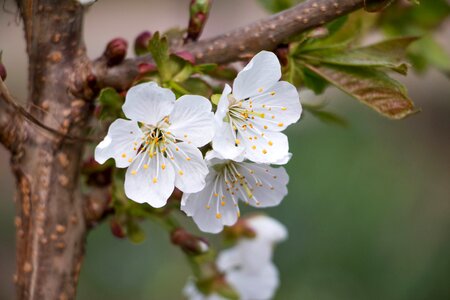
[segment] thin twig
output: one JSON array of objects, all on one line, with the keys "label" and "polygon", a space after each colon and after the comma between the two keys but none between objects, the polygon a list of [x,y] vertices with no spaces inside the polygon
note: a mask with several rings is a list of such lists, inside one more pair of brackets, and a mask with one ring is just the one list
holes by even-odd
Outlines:
[{"label": "thin twig", "polygon": [[[306,31],[317,27],[364,7],[365,0],[308,0],[297,5],[292,8],[250,24],[212,38],[189,43],[172,51],[186,51],[192,53],[196,59],[196,63],[211,63],[222,64],[245,59],[262,50],[273,50],[281,43],[294,36]],[[120,89],[128,88],[139,74],[139,64],[152,62],[151,56],[142,56],[132,59],[128,59],[116,66],[109,68],[99,59],[94,62],[94,71],[101,87],[109,86]],[[385,0],[371,0],[375,2],[382,2]]]},{"label": "thin twig", "polygon": [[65,133],[46,125],[40,121],[30,113],[22,106],[18,103],[10,93],[9,90],[3,80],[0,77],[0,93],[3,97],[3,98],[16,112],[22,116],[28,121],[34,124],[48,132],[65,139],[70,140],[88,142],[97,142],[97,139],[88,138],[77,136],[70,135]]}]

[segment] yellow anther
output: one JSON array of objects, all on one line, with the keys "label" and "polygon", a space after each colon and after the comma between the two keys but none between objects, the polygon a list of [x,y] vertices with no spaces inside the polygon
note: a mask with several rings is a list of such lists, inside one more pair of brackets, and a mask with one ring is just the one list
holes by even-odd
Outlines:
[{"label": "yellow anther", "polygon": [[166,132],[167,135],[171,135],[171,132],[169,131]]},{"label": "yellow anther", "polygon": [[205,206],[206,209],[210,209],[210,206],[208,205]]},{"label": "yellow anther", "polygon": [[155,185],[158,181],[156,177],[154,177],[152,181]]},{"label": "yellow anther", "polygon": [[260,204],[260,202],[256,202],[256,205],[259,206]]},{"label": "yellow anther", "polygon": [[128,161],[129,162],[131,163],[132,162],[132,158],[129,158]]},{"label": "yellow anther", "polygon": [[138,148],[134,147],[133,150],[136,151],[137,149]]},{"label": "yellow anther", "polygon": [[144,169],[148,169],[149,165],[148,167],[148,164],[144,164],[143,167]]},{"label": "yellow anther", "polygon": [[250,174],[254,174],[254,171],[252,170],[250,170]]},{"label": "yellow anther", "polygon": [[281,123],[276,124],[280,127],[281,127],[285,124]]},{"label": "yellow anther", "polygon": [[263,103],[262,108],[265,108],[267,106],[264,104]]},{"label": "yellow anther", "polygon": [[240,216],[240,211],[238,211],[237,213],[238,219]]},{"label": "yellow anther", "polygon": [[267,154],[267,150],[265,149],[263,149],[262,152],[263,154]]},{"label": "yellow anther", "polygon": [[260,92],[263,92],[263,88],[259,88],[258,91],[258,92],[262,93]]},{"label": "yellow anther", "polygon": [[225,206],[226,202],[225,204],[225,201],[221,201],[221,206]]},{"label": "yellow anther", "polygon": [[189,136],[186,134],[184,134],[184,138],[187,138]]},{"label": "yellow anther", "polygon": [[179,170],[178,173],[181,177],[184,173],[182,170]]},{"label": "yellow anther", "polygon": [[269,146],[272,146],[273,144],[272,140],[271,142],[270,140],[268,143]]},{"label": "yellow anther", "polygon": [[177,151],[179,151],[179,148],[177,147],[174,149]]},{"label": "yellow anther", "polygon": [[261,118],[265,118],[265,114],[263,113],[261,113],[260,116]]},{"label": "yellow anther", "polygon": [[213,194],[214,197],[218,197],[218,194],[216,193]]},{"label": "yellow anther", "polygon": [[268,129],[268,126],[264,125],[264,129]]},{"label": "yellow anther", "polygon": [[190,157],[186,157],[186,160],[189,161],[192,159]]},{"label": "yellow anther", "polygon": [[274,96],[276,94],[273,90],[270,94],[270,95]]},{"label": "yellow anther", "polygon": [[124,153],[120,156],[122,156],[122,158],[126,158],[127,155]]},{"label": "yellow anther", "polygon": [[254,144],[251,148],[254,150],[256,150],[256,146]]},{"label": "yellow anther", "polygon": [[285,107],[280,108],[284,111],[288,109]]},{"label": "yellow anther", "polygon": [[165,147],[161,148],[161,152],[165,152],[167,149],[168,148]]},{"label": "yellow anther", "polygon": [[273,116],[270,118],[275,119],[275,115],[271,115]]},{"label": "yellow anther", "polygon": [[235,139],[235,142],[238,146],[240,144],[240,140],[239,139]]},{"label": "yellow anther", "polygon": [[219,213],[216,213],[216,218],[219,219],[223,216]]},{"label": "yellow anther", "polygon": [[162,170],[165,170],[166,166],[164,163],[161,165]]},{"label": "yellow anther", "polygon": [[132,176],[133,175],[136,175],[138,173],[136,172],[138,171],[135,170],[131,171]]}]

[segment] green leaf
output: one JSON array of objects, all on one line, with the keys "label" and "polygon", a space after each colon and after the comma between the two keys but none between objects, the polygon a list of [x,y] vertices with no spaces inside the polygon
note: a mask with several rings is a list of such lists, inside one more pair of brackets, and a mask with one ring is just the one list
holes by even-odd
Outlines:
[{"label": "green leaf", "polygon": [[172,74],[170,69],[169,60],[170,58],[169,53],[169,49],[167,41],[165,37],[160,38],[159,32],[156,32],[152,37],[152,38],[149,42],[149,49],[156,64],[162,81],[165,82],[171,78]]},{"label": "green leaf", "polygon": [[109,87],[101,90],[101,91],[96,101],[101,105],[101,110],[99,118],[102,120],[109,118],[113,118],[113,119],[123,116],[122,109],[123,101],[123,97],[119,95],[115,89]]},{"label": "green leaf", "polygon": [[430,65],[441,71],[446,72],[450,72],[450,55],[431,35],[427,35],[418,41],[413,44],[408,50],[408,56],[412,62],[414,68],[419,71],[425,71],[429,65]]},{"label": "green leaf", "polygon": [[362,67],[353,67],[330,65],[325,64],[316,66],[305,64],[308,69],[325,79],[343,91],[356,98],[365,104],[387,117],[394,119],[401,119],[418,111],[414,106],[413,102],[408,97],[404,87],[398,82],[388,76],[383,72],[372,68]]},{"label": "green leaf", "polygon": [[393,39],[380,42],[369,46],[352,49],[349,49],[345,51],[320,50],[308,53],[300,56],[313,62],[321,62],[335,65],[350,66],[382,67],[391,69],[406,76],[408,67],[404,62],[407,48],[411,43],[417,40],[417,37],[400,37],[402,38]]},{"label": "green leaf", "polygon": [[192,94],[201,95],[205,97],[209,97],[212,93],[212,89],[210,85],[203,80],[199,78],[195,77],[192,77],[179,84],[188,91],[188,93]]}]

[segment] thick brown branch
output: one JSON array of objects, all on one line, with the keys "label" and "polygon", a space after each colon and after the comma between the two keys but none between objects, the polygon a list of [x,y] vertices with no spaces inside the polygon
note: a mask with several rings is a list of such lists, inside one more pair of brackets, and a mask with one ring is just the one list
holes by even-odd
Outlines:
[{"label": "thick brown branch", "polygon": [[[16,277],[17,299],[74,299],[78,277],[84,252],[84,245],[87,229],[83,209],[84,198],[80,194],[78,181],[83,148],[83,143],[74,143],[59,134],[42,134],[42,129],[24,122],[26,137],[21,142],[19,155],[13,155],[12,165],[17,181],[17,213],[15,221],[17,228],[17,273]],[[88,101],[90,92],[84,83],[90,72],[90,63],[87,58],[82,38],[82,25],[83,9],[77,1],[69,0],[18,0],[24,22],[29,60],[29,96],[27,106],[31,108],[28,112],[39,123],[71,136],[78,136],[85,134],[88,117],[92,114],[91,105]]]},{"label": "thick brown branch", "polygon": [[[290,9],[243,27],[234,30],[216,37],[189,44],[173,51],[188,51],[195,55],[197,63],[226,63],[246,58],[255,53],[262,50],[272,50],[287,39],[310,29],[317,27],[358,9],[364,7],[364,0],[308,0]],[[149,56],[126,60],[120,65],[110,68],[100,61],[95,62],[95,71],[101,86],[110,86],[122,89],[128,87],[138,75],[139,64],[152,61]]]}]

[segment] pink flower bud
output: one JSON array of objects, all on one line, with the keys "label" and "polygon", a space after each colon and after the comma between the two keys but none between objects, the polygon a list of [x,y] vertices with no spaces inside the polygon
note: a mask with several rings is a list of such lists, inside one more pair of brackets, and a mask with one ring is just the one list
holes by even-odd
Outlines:
[{"label": "pink flower bud", "polygon": [[208,242],[204,239],[200,237],[195,236],[191,234],[182,228],[177,228],[171,232],[171,240],[173,244],[180,246],[183,251],[188,254],[193,255],[199,255],[205,253],[209,248]]},{"label": "pink flower bud", "polygon": [[140,55],[144,54],[148,52],[148,44],[152,36],[152,33],[148,31],[143,31],[143,32],[139,34],[136,38],[134,42],[134,50],[136,54],[136,55]]},{"label": "pink flower bud", "polygon": [[145,63],[141,63],[138,65],[138,69],[140,74],[144,74],[158,70],[155,64],[149,63],[143,62]]},{"label": "pink flower bud", "polygon": [[192,64],[195,64],[195,57],[191,52],[185,51],[179,51],[172,54]]},{"label": "pink flower bud", "polygon": [[115,218],[112,218],[110,222],[110,229],[112,234],[118,238],[120,238],[122,239],[126,237],[126,231],[123,225]]},{"label": "pink flower bud", "polygon": [[125,59],[127,51],[128,44],[127,41],[121,38],[115,38],[108,43],[106,48],[104,54],[103,54],[107,61],[108,66],[113,66],[119,64]]}]

